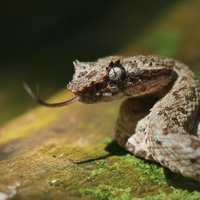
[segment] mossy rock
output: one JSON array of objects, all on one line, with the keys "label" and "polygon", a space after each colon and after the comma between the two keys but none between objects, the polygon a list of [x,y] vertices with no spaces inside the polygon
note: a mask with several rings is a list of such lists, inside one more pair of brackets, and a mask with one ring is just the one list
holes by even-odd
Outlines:
[{"label": "mossy rock", "polygon": [[[75,103],[67,107],[54,109],[50,108],[39,107],[28,112],[17,119],[7,124],[0,129],[0,174],[1,178],[0,183],[0,199],[10,198],[19,200],[48,199],[113,199],[118,200],[141,199],[200,199],[200,183],[173,173],[158,164],[138,158],[132,155],[120,148],[115,140],[113,140],[115,123],[118,113],[118,109],[121,102],[116,100],[116,102],[91,105],[87,105],[79,103]],[[63,91],[48,101],[60,101],[67,98],[71,98],[73,94]]]}]

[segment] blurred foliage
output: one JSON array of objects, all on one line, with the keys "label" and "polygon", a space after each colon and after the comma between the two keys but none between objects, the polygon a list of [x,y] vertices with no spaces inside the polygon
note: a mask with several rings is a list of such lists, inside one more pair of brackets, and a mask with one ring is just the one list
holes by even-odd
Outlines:
[{"label": "blurred foliage", "polygon": [[170,29],[166,31],[160,31],[152,33],[149,36],[146,40],[146,44],[147,48],[151,49],[156,54],[165,56],[170,57],[175,57],[179,51],[182,43],[183,37],[183,33],[181,30],[177,29]]},{"label": "blurred foliage", "polygon": [[135,1],[127,0],[123,2],[119,0],[104,1],[94,1],[90,0],[82,1],[65,1],[61,0],[57,1],[30,1],[20,0],[18,1],[2,1],[0,4],[1,18],[0,22],[1,30],[1,48],[0,61],[1,70],[0,79],[0,107],[1,111],[0,124],[4,123],[8,120],[22,113],[29,108],[36,105],[26,93],[22,87],[23,80],[32,86],[33,88],[38,81],[40,84],[43,98],[46,98],[65,86],[71,79],[73,72],[73,68],[72,61],[76,59],[83,61],[91,61],[101,57],[113,54],[121,54],[128,55],[153,53],[178,58],[194,67],[197,71],[200,65],[199,52],[200,41],[199,40],[200,29],[198,25],[200,4],[195,0],[190,1],[172,0]]}]

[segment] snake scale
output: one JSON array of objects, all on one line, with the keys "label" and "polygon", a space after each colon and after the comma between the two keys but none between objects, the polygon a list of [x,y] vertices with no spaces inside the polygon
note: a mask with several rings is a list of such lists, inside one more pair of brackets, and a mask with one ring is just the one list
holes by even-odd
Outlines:
[{"label": "snake scale", "polygon": [[130,57],[116,56],[112,56],[99,59],[94,62],[84,62],[74,61],[75,73],[72,80],[67,87],[77,96],[73,99],[65,102],[53,104],[49,104],[34,96],[30,89],[26,87],[28,91],[37,102],[46,106],[56,107],[70,104],[78,100],[84,103],[91,103],[106,102],[121,98],[126,97],[120,108],[119,115],[116,127],[116,138],[120,146],[137,156],[156,161],[176,173],[180,173],[184,176],[193,178],[200,181],[200,88],[198,80],[190,69],[184,64],[176,60],[164,57],[156,56],[147,56],[139,55]]}]

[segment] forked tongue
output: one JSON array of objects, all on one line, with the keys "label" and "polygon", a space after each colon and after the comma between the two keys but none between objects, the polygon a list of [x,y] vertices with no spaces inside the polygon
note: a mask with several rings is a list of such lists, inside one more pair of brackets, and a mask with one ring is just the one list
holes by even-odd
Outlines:
[{"label": "forked tongue", "polygon": [[69,100],[63,102],[55,103],[50,103],[44,102],[44,101],[40,99],[39,94],[39,87],[37,87],[37,93],[36,93],[37,95],[34,94],[30,88],[26,83],[23,83],[23,85],[28,94],[39,104],[44,106],[51,107],[60,107],[68,105],[73,103],[79,100],[80,98],[81,97],[77,96]]}]

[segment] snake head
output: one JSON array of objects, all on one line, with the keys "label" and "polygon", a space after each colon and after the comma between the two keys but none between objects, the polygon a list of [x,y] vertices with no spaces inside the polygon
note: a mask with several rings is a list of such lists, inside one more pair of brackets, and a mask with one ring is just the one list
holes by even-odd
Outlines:
[{"label": "snake head", "polygon": [[95,62],[84,62],[74,61],[75,73],[71,82],[67,86],[68,89],[72,91],[75,95],[79,96],[79,101],[86,103],[105,102],[120,98],[124,96],[131,97],[135,97],[144,95],[155,92],[160,90],[170,82],[170,77],[172,73],[173,63],[167,59],[151,56],[135,56],[131,57],[115,56],[111,56],[96,60]]},{"label": "snake head", "polygon": [[74,61],[75,70],[75,74],[73,76],[73,80],[66,87],[76,95],[80,97],[79,101],[86,103],[106,102],[123,96],[121,86],[122,86],[121,82],[123,82],[125,78],[125,71],[123,67],[120,63],[121,56],[112,56],[101,59],[96,60],[98,61],[92,62],[84,62]]}]

